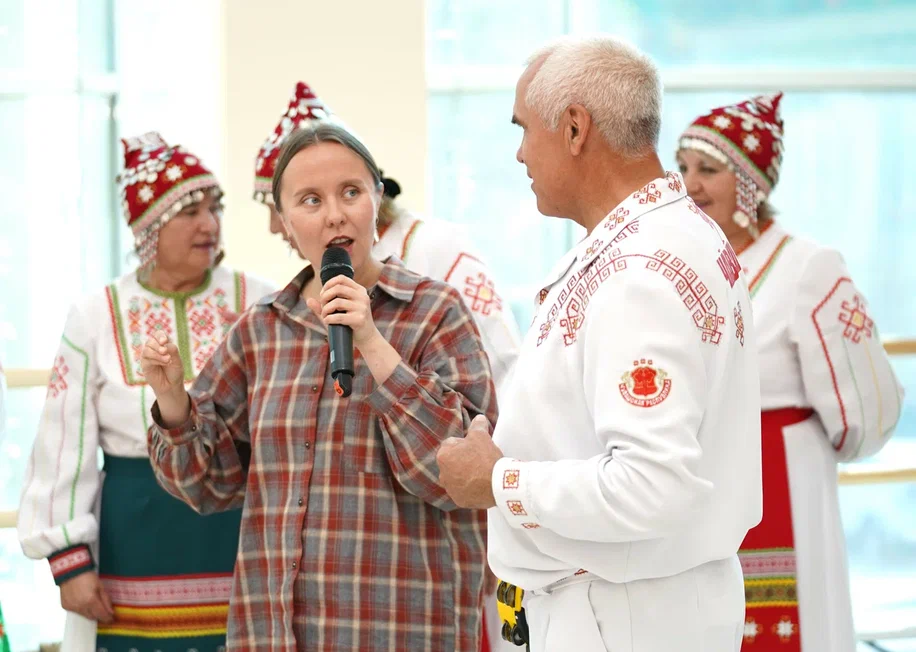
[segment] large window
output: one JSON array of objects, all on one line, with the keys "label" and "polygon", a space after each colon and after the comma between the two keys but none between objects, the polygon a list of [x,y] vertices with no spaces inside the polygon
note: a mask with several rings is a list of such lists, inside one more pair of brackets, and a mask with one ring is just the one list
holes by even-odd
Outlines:
[{"label": "large window", "polygon": [[[89,288],[101,285],[118,270],[120,243],[114,213],[115,198],[112,180],[116,171],[113,112],[118,98],[114,75],[110,8],[106,2],[8,0],[0,4],[0,194],[0,359],[5,367],[48,368],[70,302]],[[46,563],[34,564],[22,556],[14,529],[0,530],[0,597],[13,649],[34,649],[40,640],[58,640],[64,616]],[[8,396],[8,430],[0,446],[0,510],[16,509],[26,463],[45,390],[12,390]]]},{"label": "large window", "polygon": [[[114,178],[121,166],[121,137],[158,129],[168,141],[191,147],[211,167],[220,170],[220,0],[166,0],[152,4],[121,0],[3,0],[0,4],[0,198],[0,359],[4,368],[49,368],[70,304],[137,264],[131,252],[133,241],[121,215]],[[64,621],[58,594],[46,562],[32,562],[22,555],[14,529],[0,529],[0,599],[13,650],[34,650],[40,642],[60,641]],[[7,432],[0,444],[0,511],[15,510],[46,390],[40,388],[8,390]]]},{"label": "large window", "polygon": [[[916,226],[911,218],[916,201],[916,151],[916,6],[911,2],[805,2],[782,0],[725,6],[711,0],[688,3],[669,0],[636,3],[608,0],[552,0],[488,2],[484,0],[431,0],[427,3],[430,214],[471,226],[523,329],[529,325],[537,282],[582,233],[577,225],[539,215],[523,167],[514,160],[522,133],[510,124],[515,82],[527,55],[545,40],[566,33],[605,31],[623,36],[649,53],[660,65],[666,88],[660,151],[663,163],[673,169],[677,135],[699,114],[763,91],[785,90],[786,152],[782,177],[772,199],[782,221],[795,232],[842,250],[854,278],[868,297],[883,335],[916,336],[916,303],[911,300],[916,273],[907,261],[916,244]],[[841,502],[849,549],[857,627],[860,631],[888,631],[916,622],[916,522],[912,517],[916,484],[842,487]],[[909,393],[908,405],[893,441],[868,463],[916,464],[916,365],[912,359],[895,358],[894,364]]]}]

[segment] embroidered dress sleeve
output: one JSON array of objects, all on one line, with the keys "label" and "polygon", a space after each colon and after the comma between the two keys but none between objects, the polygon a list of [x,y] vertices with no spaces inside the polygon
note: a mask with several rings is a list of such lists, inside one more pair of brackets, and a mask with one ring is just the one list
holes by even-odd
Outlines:
[{"label": "embroidered dress sleeve", "polygon": [[577,364],[583,365],[582,387],[593,432],[557,432],[556,437],[595,437],[603,452],[590,458],[546,462],[503,459],[497,463],[492,478],[497,508],[512,527],[530,529],[543,527],[569,539],[602,542],[625,542],[663,537],[690,520],[692,511],[712,490],[711,481],[699,475],[698,468],[703,451],[697,439],[709,392],[700,333],[684,303],[666,279],[656,273],[634,269],[604,284],[593,297],[577,336]]},{"label": "embroidered dress sleeve", "polygon": [[99,430],[97,410],[99,377],[95,340],[84,305],[71,307],[54,363],[51,378],[27,470],[21,497],[17,527],[22,550],[30,559],[48,558],[56,584],[96,568],[89,545],[98,539],[98,524],[94,511],[101,478],[98,464]]},{"label": "embroidered dress sleeve", "polygon": [[148,434],[148,445],[153,469],[160,485],[168,492],[202,514],[207,514],[242,507],[248,467],[242,462],[250,441],[248,421],[248,382],[243,337],[250,325],[247,312],[232,328],[207,362],[190,389],[191,414],[185,423],[173,428],[163,428],[158,403],[152,406],[153,423]]},{"label": "embroidered dress sleeve", "polygon": [[456,509],[455,505],[438,483],[439,472],[436,456],[440,443],[450,436],[463,437],[473,417],[484,414],[493,425],[496,421],[497,407],[491,372],[473,318],[454,290],[441,285],[442,290],[417,290],[439,293],[429,310],[421,311],[425,322],[415,325],[418,337],[427,340],[416,370],[402,360],[387,381],[375,389],[369,398],[369,403],[378,418],[388,461],[393,474],[404,489],[434,506],[447,510]]},{"label": "embroidered dress sleeve", "polygon": [[450,249],[443,252],[443,259],[449,266],[444,275],[444,279],[457,290],[472,313],[480,332],[482,342],[490,363],[497,392],[501,394],[510,376],[519,352],[521,338],[511,309],[498,292],[491,272],[483,262],[465,249],[458,249],[454,243],[445,243]]},{"label": "embroidered dress sleeve", "polygon": [[880,450],[888,440],[900,417],[903,392],[885,351],[865,297],[852,281],[841,254],[823,247],[811,257],[801,275],[789,331],[798,353],[806,395],[821,421],[840,461],[848,461],[869,456]]}]

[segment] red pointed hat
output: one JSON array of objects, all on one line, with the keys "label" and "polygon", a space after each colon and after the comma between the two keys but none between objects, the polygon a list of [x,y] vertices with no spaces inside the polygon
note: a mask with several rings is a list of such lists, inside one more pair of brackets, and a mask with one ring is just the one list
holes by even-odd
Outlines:
[{"label": "red pointed hat", "polygon": [[783,155],[783,122],[780,115],[780,103],[783,96],[781,92],[774,95],[758,96],[737,104],[717,108],[697,118],[681,135],[678,145],[679,149],[691,149],[703,152],[731,166],[738,176],[738,211],[735,218],[739,225],[743,222],[756,224],[756,208],[771,192],[778,181]]},{"label": "red pointed hat", "polygon": [[272,190],[272,180],[282,146],[290,134],[295,130],[318,121],[330,120],[346,128],[342,121],[328,109],[307,84],[301,81],[296,84],[287,109],[274,130],[259,150],[255,165],[255,177],[254,200],[264,203],[273,203]]},{"label": "red pointed hat", "polygon": [[201,163],[200,159],[180,146],[169,146],[157,132],[149,132],[141,136],[122,139],[124,150],[124,170],[118,177],[121,187],[122,208],[128,224],[133,232],[141,267],[148,265],[155,259],[158,243],[158,233],[162,227],[188,205],[201,201],[207,196],[222,196],[222,191],[213,173]]}]

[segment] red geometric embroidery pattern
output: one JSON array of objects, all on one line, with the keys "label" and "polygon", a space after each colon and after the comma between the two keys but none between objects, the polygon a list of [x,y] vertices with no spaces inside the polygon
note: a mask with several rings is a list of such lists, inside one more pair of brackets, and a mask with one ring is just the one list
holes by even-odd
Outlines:
[{"label": "red geometric embroidery pattern", "polygon": [[470,276],[465,278],[465,288],[463,294],[470,299],[470,309],[487,317],[493,311],[499,312],[502,308],[502,304],[501,299],[494,289],[494,282],[481,272],[477,272],[476,277]]},{"label": "red geometric embroidery pattern", "polygon": [[555,303],[550,310],[545,321],[539,326],[539,336],[537,342],[537,346],[539,346],[546,340],[559,313],[559,306]]},{"label": "red geometric embroidery pattern", "polygon": [[[701,331],[701,340],[717,345],[722,337],[720,327],[725,323],[725,317],[719,315],[717,303],[705,284],[700,280],[697,273],[680,259],[663,250],[658,250],[646,264],[646,268],[660,273],[667,279],[673,283],[684,304],[691,312],[695,324]],[[640,254],[631,257],[645,257]]]},{"label": "red geometric embroidery pattern", "polygon": [[845,337],[854,343],[859,343],[863,334],[867,338],[871,338],[874,325],[873,321],[866,312],[864,301],[858,295],[854,295],[852,301],[843,301],[841,305],[841,311],[839,317],[840,322],[845,326],[843,334]]},{"label": "red geometric embroidery pattern", "polygon": [[520,474],[518,470],[514,469],[504,471],[503,484],[503,489],[517,489],[519,486],[519,478]]},{"label": "red geometric embroidery pattern", "polygon": [[644,358],[633,362],[634,370],[623,373],[619,388],[622,398],[634,406],[646,408],[655,406],[663,402],[670,395],[671,382],[666,372],[653,366],[653,360]]},{"label": "red geometric embroidery pattern", "polygon": [[89,566],[93,563],[87,546],[80,546],[54,555],[49,558],[49,564],[53,576],[58,577],[74,571],[85,566]]},{"label": "red geometric embroidery pattern", "polygon": [[[229,330],[233,322],[230,313],[225,291],[219,287],[213,293],[203,297],[189,297],[186,302],[185,309],[188,317],[190,345],[193,357],[193,366],[195,374],[200,372]],[[215,335],[217,324],[219,333]]]},{"label": "red geometric embroidery pattern", "polygon": [[527,515],[527,513],[523,506],[522,501],[512,500],[507,501],[507,506],[511,514],[518,516]]},{"label": "red geometric embroidery pattern", "polygon": [[565,306],[565,316],[558,322],[564,330],[564,344],[570,346],[576,341],[577,333],[584,323],[585,311],[591,298],[602,284],[613,274],[627,270],[630,259],[646,261],[645,268],[660,273],[673,284],[684,304],[691,313],[695,324],[700,329],[702,341],[717,344],[721,341],[721,327],[725,322],[725,317],[718,314],[717,302],[693,269],[667,251],[659,250],[652,256],[644,254],[621,254],[619,249],[610,249],[616,242],[625,238],[628,232],[638,233],[638,222],[634,221],[628,225],[605,249],[593,263],[569,279],[539,329],[538,347],[546,340],[558,315],[560,306]]},{"label": "red geometric embroidery pattern", "polygon": [[541,526],[535,523],[522,523],[521,526],[526,529],[539,529]]},{"label": "red geometric embroidery pattern", "polygon": [[651,182],[632,195],[637,200],[639,204],[645,205],[651,203],[656,203],[662,196],[660,191],[656,187],[654,182]]},{"label": "red geometric embroidery pattern", "polygon": [[169,299],[158,299],[152,302],[144,297],[130,297],[127,310],[128,336],[131,350],[133,375],[138,378],[143,378],[140,361],[143,347],[148,338],[155,333],[164,333],[172,340],[174,336],[173,327],[173,310]]},{"label": "red geometric embroidery pattern", "polygon": [[841,450],[846,441],[849,430],[849,424],[846,414],[845,406],[839,388],[835,367],[825,340],[823,330],[818,319],[818,313],[828,304],[839,289],[841,285],[848,284],[853,285],[850,277],[840,277],[821,302],[812,310],[811,317],[827,363],[830,374],[835,396],[837,400],[843,425],[843,430],[839,442],[834,443],[835,450]]},{"label": "red geometric embroidery pattern", "polygon": [[740,276],[742,269],[741,265],[731,245],[726,242],[723,250],[717,260],[718,265],[727,280],[732,288]]},{"label": "red geometric embroidery pattern", "polygon": [[215,317],[212,313],[199,310],[192,310],[187,317],[192,334],[199,338],[207,338],[211,337],[216,329]]},{"label": "red geometric embroidery pattern", "polygon": [[627,208],[619,207],[608,216],[603,227],[608,230],[612,230],[624,221],[627,216],[629,216],[630,212]]},{"label": "red geometric embroidery pattern", "polygon": [[666,178],[668,181],[668,188],[675,192],[680,192],[682,188],[681,181],[679,175],[675,174],[671,172],[666,172]]},{"label": "red geometric embroidery pattern", "polygon": [[51,377],[49,383],[47,393],[47,398],[57,398],[57,396],[68,388],[68,384],[65,379],[66,375],[70,372],[63,356],[58,356],[52,369]]},{"label": "red geometric embroidery pattern", "polygon": [[738,302],[734,310],[734,316],[736,332],[736,336],[743,348],[744,345],[744,324],[742,311],[740,302]]},{"label": "red geometric embroidery pattern", "polygon": [[598,239],[592,242],[585,252],[585,258],[590,258],[598,253],[603,248],[604,244],[603,240]]}]

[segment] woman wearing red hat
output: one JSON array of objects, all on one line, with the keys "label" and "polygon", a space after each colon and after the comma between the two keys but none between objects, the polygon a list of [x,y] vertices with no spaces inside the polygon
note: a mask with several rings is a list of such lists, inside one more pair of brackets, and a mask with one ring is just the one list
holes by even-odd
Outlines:
[{"label": "woman wearing red hat", "polygon": [[[378,237],[372,252],[381,261],[394,254],[411,270],[426,277],[447,282],[458,290],[473,314],[487,352],[498,391],[506,384],[518,354],[520,335],[512,314],[494,287],[493,275],[475,253],[466,235],[458,225],[439,220],[421,219],[398,206],[395,200],[401,191],[399,184],[391,178],[383,178],[384,192],[379,210]],[[270,231],[288,239],[271,195],[271,181],[281,147],[292,131],[320,120],[329,120],[349,129],[314,93],[308,85],[300,81],[295,87],[288,107],[276,129],[260,148],[256,162],[254,199],[270,209]]]},{"label": "woman wearing red hat", "polygon": [[[693,202],[717,223],[732,244],[749,286],[758,345],[761,383],[764,510],[762,522],[748,533],[739,553],[745,577],[747,608],[743,650],[791,650],[851,652],[855,649],[844,535],[840,518],[837,490],[837,462],[860,459],[876,453],[888,440],[900,416],[903,392],[885,353],[865,299],[852,280],[839,252],[792,235],[777,221],[767,199],[778,179],[783,152],[783,123],[778,113],[782,94],[758,97],[699,116],[680,138],[677,160]],[[734,315],[738,325],[752,315]]]},{"label": "woman wearing red hat", "polygon": [[[268,284],[220,265],[221,190],[215,177],[196,157],[181,147],[169,147],[156,132],[124,142],[125,169],[120,177],[124,213],[135,237],[140,267],[73,305],[65,324],[21,498],[18,526],[21,547],[30,558],[47,558],[68,614],[62,650],[122,652],[213,652],[224,649],[229,595],[238,539],[240,510],[203,518],[157,486],[146,449],[152,396],[140,365],[141,346],[151,334],[163,332],[175,338],[184,354],[184,380],[192,381],[232,325],[233,316],[272,289]],[[104,474],[98,468],[98,449],[104,453]]]}]

